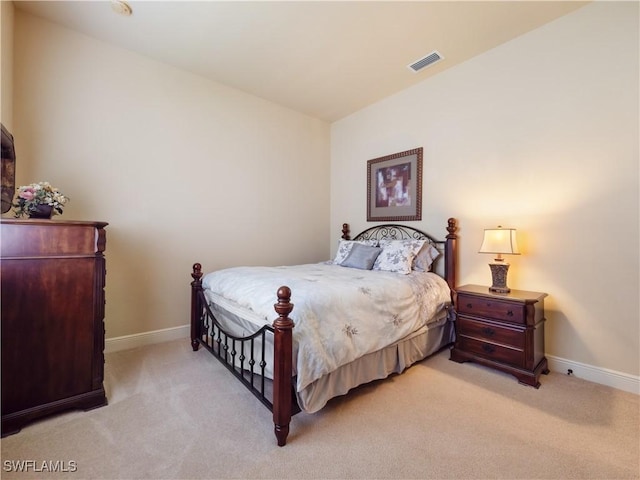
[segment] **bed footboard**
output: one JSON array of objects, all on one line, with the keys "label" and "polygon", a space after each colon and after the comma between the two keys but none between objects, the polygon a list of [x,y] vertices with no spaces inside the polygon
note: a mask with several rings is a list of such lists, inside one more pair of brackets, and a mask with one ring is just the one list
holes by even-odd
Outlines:
[{"label": "bed footboard", "polygon": [[[273,413],[274,431],[279,446],[285,446],[292,415],[300,411],[295,398],[295,392],[293,386],[293,340],[292,331],[295,323],[288,316],[294,308],[290,302],[291,290],[284,285],[277,290],[277,303],[273,306],[278,316],[272,325],[266,325],[249,336],[239,337],[226,331],[215,317],[205,298],[202,286],[202,272],[200,263],[195,263],[193,267],[192,275],[191,318],[191,346],[195,352],[202,345],[213,355],[251,391]],[[273,360],[273,381],[270,401],[265,372],[266,362]],[[273,336],[274,354],[273,359],[265,359],[265,346],[268,335]],[[256,359],[255,351],[256,340],[262,345]]]}]

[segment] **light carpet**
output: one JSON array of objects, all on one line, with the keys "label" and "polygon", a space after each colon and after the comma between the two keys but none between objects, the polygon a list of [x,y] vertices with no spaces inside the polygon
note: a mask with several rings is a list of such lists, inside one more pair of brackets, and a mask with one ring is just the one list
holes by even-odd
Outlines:
[{"label": "light carpet", "polygon": [[[293,418],[287,446],[277,447],[270,412],[204,349],[193,353],[187,339],[107,354],[104,380],[110,405],[87,412],[71,412],[40,421],[1,441],[4,479],[377,479],[640,479],[640,409],[639,396],[554,372],[541,378],[540,390],[521,385],[511,376],[470,363],[451,363],[447,349],[419,363],[401,374],[353,390],[347,395],[333,400],[321,411],[312,415],[301,413]],[[15,471],[19,461],[32,460],[39,471]],[[42,471],[42,462],[63,468],[68,471]]]}]

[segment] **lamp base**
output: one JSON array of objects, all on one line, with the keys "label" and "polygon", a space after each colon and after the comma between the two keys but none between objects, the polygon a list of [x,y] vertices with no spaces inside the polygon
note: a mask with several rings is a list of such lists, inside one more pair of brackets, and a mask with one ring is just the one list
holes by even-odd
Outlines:
[{"label": "lamp base", "polygon": [[509,268],[509,263],[490,263],[489,266],[491,271],[492,277],[492,285],[489,289],[489,291],[499,293],[508,293],[512,290],[506,286],[507,273]]}]

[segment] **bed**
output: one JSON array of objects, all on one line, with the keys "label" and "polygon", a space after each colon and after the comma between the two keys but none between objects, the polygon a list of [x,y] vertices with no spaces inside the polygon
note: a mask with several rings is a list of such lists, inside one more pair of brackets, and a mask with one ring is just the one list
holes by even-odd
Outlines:
[{"label": "bed", "polygon": [[449,218],[445,240],[438,240],[422,231],[405,225],[385,224],[368,228],[351,239],[348,225],[344,223],[336,257],[317,264],[271,267],[233,267],[204,274],[200,263],[193,264],[191,288],[191,344],[194,351],[204,347],[244,384],[273,414],[274,432],[279,446],[285,446],[292,416],[301,411],[312,413],[321,409],[332,398],[346,393],[357,386],[397,373],[453,343],[455,335],[453,324],[453,293],[456,280],[456,220]]}]

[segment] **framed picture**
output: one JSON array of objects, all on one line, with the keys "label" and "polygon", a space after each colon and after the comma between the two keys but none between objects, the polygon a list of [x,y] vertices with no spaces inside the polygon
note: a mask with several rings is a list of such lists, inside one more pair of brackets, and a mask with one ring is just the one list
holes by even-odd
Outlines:
[{"label": "framed picture", "polygon": [[410,221],[421,220],[422,206],[422,168],[423,148],[414,149],[370,160],[367,163],[367,221]]}]

